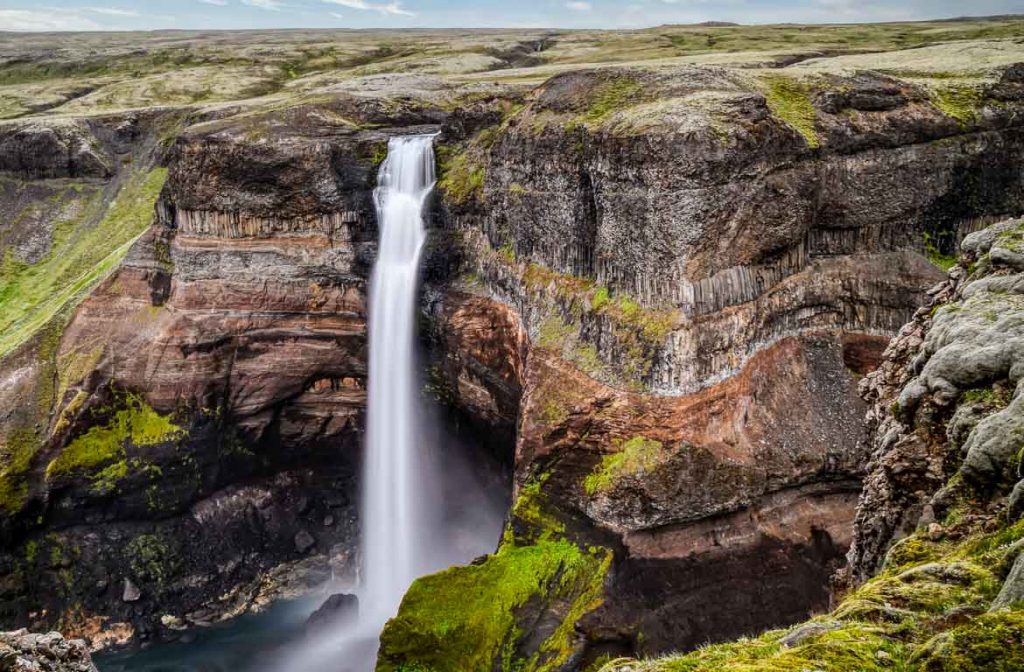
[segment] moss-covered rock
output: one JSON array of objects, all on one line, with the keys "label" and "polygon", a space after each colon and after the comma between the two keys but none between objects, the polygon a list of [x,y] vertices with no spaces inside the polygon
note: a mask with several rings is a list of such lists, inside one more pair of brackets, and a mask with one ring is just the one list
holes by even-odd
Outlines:
[{"label": "moss-covered rock", "polygon": [[102,194],[94,189],[72,185],[57,197],[67,204],[66,213],[57,223],[49,255],[32,264],[19,259],[9,248],[0,259],[0,358],[9,354],[52,321],[59,312],[81,301],[95,285],[117,267],[135,241],[151,224],[155,215],[154,206],[168,176],[165,168],[134,172],[110,204],[103,204]]},{"label": "moss-covered rock", "polygon": [[381,638],[377,672],[494,670],[524,672],[558,671],[573,658],[581,643],[574,624],[603,603],[605,581],[613,556],[606,548],[582,545],[568,539],[566,526],[551,508],[541,488],[547,479],[543,474],[523,487],[513,506],[510,523],[496,552],[468,566],[454,568],[417,580],[405,596],[398,615],[387,624]]},{"label": "moss-covered rock", "polygon": [[586,492],[591,495],[612,489],[621,478],[632,476],[637,477],[654,470],[664,460],[663,445],[657,441],[638,436],[626,441],[617,452],[604,456],[593,472],[584,479],[583,485]]},{"label": "moss-covered rock", "polygon": [[127,445],[140,447],[156,445],[181,438],[186,432],[173,422],[171,418],[157,413],[139,396],[126,392],[118,400],[116,409],[105,424],[95,426],[73,440],[47,467],[47,477],[53,479],[77,474],[90,476],[97,489],[109,490],[117,480],[128,473],[129,466],[125,449]]},{"label": "moss-covered rock", "polygon": [[[582,549],[568,540],[542,540],[523,546],[507,538],[497,552],[477,564],[451,569],[416,581],[405,596],[398,616],[387,624],[381,639],[381,650],[377,671],[388,672],[415,669],[436,672],[461,672],[467,670],[539,671],[560,669],[569,659],[575,648],[574,622],[601,604],[603,581],[612,557],[602,549]],[[520,646],[527,638],[537,637],[538,631],[543,642],[534,649]],[[544,623],[557,624],[545,628]]]},{"label": "moss-covered rock", "polygon": [[939,635],[914,656],[911,662],[912,668],[924,672],[1016,672],[1024,668],[1024,609],[1007,609],[982,616],[966,624]]}]

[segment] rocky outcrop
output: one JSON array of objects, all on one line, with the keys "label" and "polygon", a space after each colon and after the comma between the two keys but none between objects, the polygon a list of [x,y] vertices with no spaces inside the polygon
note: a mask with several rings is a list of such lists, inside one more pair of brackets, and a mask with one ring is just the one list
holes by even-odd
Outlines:
[{"label": "rocky outcrop", "polygon": [[13,672],[96,672],[96,667],[92,664],[88,650],[83,641],[69,641],[56,632],[45,634],[32,634],[23,629],[19,631],[0,633],[0,669]]},{"label": "rocky outcrop", "polygon": [[[865,381],[864,394],[874,404],[869,418],[874,434],[872,467],[858,516],[857,541],[850,555],[853,577],[862,580],[876,571],[888,547],[917,528],[940,521],[967,491],[1008,494],[1019,478],[1018,411],[1016,407],[1018,373],[1018,290],[1022,265],[1018,263],[1021,220],[1010,220],[969,235],[962,244],[966,266],[955,267],[948,280],[931,291],[932,303],[920,311],[889,346],[887,365]],[[957,481],[953,487],[943,487],[954,475]]]},{"label": "rocky outcrop", "polygon": [[[0,477],[4,551],[0,556],[0,617],[12,623],[57,624],[98,644],[164,636],[213,622],[351,568],[355,552],[355,481],[366,389],[366,276],[375,252],[372,186],[389,134],[440,128],[442,174],[424,293],[432,393],[514,472],[516,500],[495,554],[418,582],[382,638],[381,669],[582,668],[610,655],[656,654],[797,621],[829,604],[828,576],[843,560],[868,451],[855,384],[878,366],[887,338],[909,319],[942,275],[921,253],[948,253],[957,239],[991,216],[1021,209],[1019,81],[1011,77],[987,84],[972,110],[949,113],[921,84],[875,74],[814,76],[675,66],[567,72],[532,91],[487,86],[456,102],[368,92],[398,80],[355,80],[318,100],[164,116],[131,115],[87,122],[20,122],[0,129],[3,209],[44,226],[0,229],[21,270],[62,256],[66,240],[92,243],[24,278],[41,310],[13,317],[17,338],[0,337],[0,401],[5,461]],[[912,502],[894,502],[875,543],[865,523],[853,557],[876,557],[950,472],[927,436],[903,477],[914,480]],[[1007,466],[1001,418],[967,449],[980,457],[962,476],[970,484]],[[967,384],[936,365],[923,368],[911,408]],[[953,335],[971,331],[986,347],[983,325],[954,323],[933,345],[939,354]],[[903,388],[901,362],[891,359],[873,380]],[[990,263],[1017,264],[1009,249],[989,254]],[[26,207],[45,193],[57,196],[53,208]],[[70,266],[97,270],[80,279]]]},{"label": "rocky outcrop", "polygon": [[[950,254],[959,234],[974,218],[1020,210],[1021,185],[1013,168],[1023,144],[1015,117],[995,99],[1017,89],[1008,83],[979,102],[979,112],[964,126],[934,106],[924,91],[906,83],[867,75],[794,83],[789,102],[805,102],[812,120],[809,129],[780,114],[776,80],[751,78],[729,69],[678,69],[575,72],[553,78],[525,101],[525,110],[481,108],[448,125],[448,142],[469,142],[440,184],[452,197],[450,225],[470,238],[471,256],[482,257],[481,246],[506,252],[501,258],[541,266],[558,274],[585,279],[615,295],[627,295],[647,309],[676,311],[676,320],[646,367],[630,376],[654,391],[677,394],[693,391],[734,373],[761,346],[802,330],[839,328],[879,334],[894,333],[924,299],[920,291],[940,277],[915,263],[906,251],[924,249],[925,236]],[[514,288],[518,282],[482,259],[472,269],[527,315],[538,304]],[[898,94],[893,106],[833,105],[824,102],[833,91],[872,91],[884,84]],[[608,365],[624,361],[611,328],[594,325],[584,336]],[[878,263],[888,269],[852,272],[851,264]]]}]

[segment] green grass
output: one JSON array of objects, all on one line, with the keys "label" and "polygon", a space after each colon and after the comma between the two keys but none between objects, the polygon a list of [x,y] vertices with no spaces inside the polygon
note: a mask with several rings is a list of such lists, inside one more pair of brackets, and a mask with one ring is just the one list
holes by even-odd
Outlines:
[{"label": "green grass", "polygon": [[788,76],[778,75],[764,75],[759,80],[769,108],[772,113],[800,133],[810,148],[818,148],[820,144],[816,128],[817,112],[811,100],[811,87],[806,83]]},{"label": "green grass", "polygon": [[18,260],[9,248],[0,263],[0,359],[14,351],[37,333],[63,309],[82,300],[92,288],[117,267],[135,241],[153,223],[154,205],[166,180],[166,169],[158,168],[145,173],[135,173],[126,183],[99,222],[90,227],[87,217],[99,207],[99,194],[90,198],[83,218],[58,222],[51,251],[46,258],[35,264],[28,264]]},{"label": "green grass", "polygon": [[925,255],[931,263],[943,271],[948,273],[957,263],[959,259],[957,254],[946,254],[941,251],[930,234],[926,232],[924,237],[925,243]]},{"label": "green grass", "polygon": [[604,456],[595,470],[584,479],[583,486],[588,495],[610,491],[623,478],[629,476],[637,476],[652,472],[661,462],[664,456],[662,443],[641,436],[637,436],[624,443],[618,452]]}]

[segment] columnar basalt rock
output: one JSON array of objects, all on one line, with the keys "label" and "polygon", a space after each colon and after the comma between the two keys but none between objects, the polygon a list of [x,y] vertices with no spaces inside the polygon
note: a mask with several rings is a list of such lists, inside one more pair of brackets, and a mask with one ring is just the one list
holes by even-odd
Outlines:
[{"label": "columnar basalt rock", "polygon": [[[41,318],[13,320],[27,335],[0,356],[4,462],[0,484],[5,549],[0,564],[0,619],[63,627],[98,644],[161,636],[186,625],[205,625],[350,568],[355,554],[354,475],[366,399],[366,277],[375,253],[374,176],[389,134],[440,129],[441,195],[435,206],[424,305],[432,357],[428,388],[511,462],[516,497],[499,550],[479,563],[424,580],[385,634],[382,666],[414,665],[421,645],[453,670],[518,663],[516,669],[579,669],[606,655],[658,653],[798,620],[829,603],[828,576],[842,561],[869,451],[855,382],[878,367],[886,343],[944,277],[921,253],[943,251],[992,216],[1022,210],[1020,79],[1009,75],[987,85],[970,114],[942,109],[923,84],[876,74],[793,76],[734,68],[671,66],[562,73],[540,86],[477,86],[462,100],[395,96],[387,78],[350,81],[317,100],[178,113],[129,113],[84,121],[20,122],[0,128],[0,209],[15,221],[43,223],[35,232],[0,230],[0,244],[30,266],[57,248],[67,230],[90,231],[119,214],[134,225],[116,229],[119,255],[80,257],[103,272],[82,278],[57,267],[70,297]],[[873,431],[894,430],[907,449],[894,458],[878,437],[854,553],[854,572],[876,566],[891,539],[941,510],[956,491],[930,502],[952,469],[936,435],[909,430],[911,419],[887,409],[895,391],[918,379],[899,408],[918,412],[966,390],[970,382],[940,366],[949,340],[969,332],[988,353],[985,296],[968,319],[918,315],[869,384]],[[1006,392],[996,381],[996,395],[948,427],[972,456],[961,472],[965,484],[1008,473],[1013,457],[997,439],[1013,413],[979,417]],[[1005,270],[1022,265],[1010,228],[978,256]],[[460,615],[454,635],[446,616],[471,587],[478,611]],[[1014,370],[1009,354],[988,367],[1007,378]],[[468,661],[443,647],[480,643]],[[958,275],[933,296],[960,290]],[[54,208],[26,206],[55,195]]]}]

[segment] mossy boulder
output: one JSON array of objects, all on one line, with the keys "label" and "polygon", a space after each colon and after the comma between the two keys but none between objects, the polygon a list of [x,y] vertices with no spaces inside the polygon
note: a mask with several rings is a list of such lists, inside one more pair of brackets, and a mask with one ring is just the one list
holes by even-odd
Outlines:
[{"label": "mossy boulder", "polygon": [[437,672],[463,672],[467,670],[540,671],[560,669],[572,656],[578,644],[574,622],[601,604],[604,580],[612,557],[605,549],[583,549],[567,540],[544,540],[521,546],[508,537],[496,553],[470,566],[454,568],[417,580],[405,596],[398,615],[388,623],[382,635],[377,672],[399,672],[413,670]]}]

